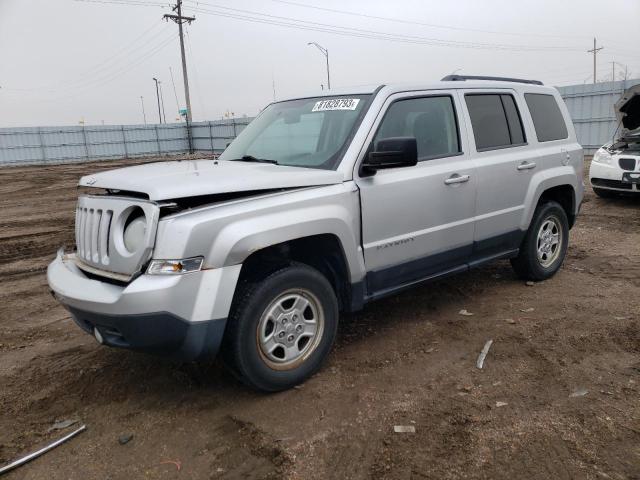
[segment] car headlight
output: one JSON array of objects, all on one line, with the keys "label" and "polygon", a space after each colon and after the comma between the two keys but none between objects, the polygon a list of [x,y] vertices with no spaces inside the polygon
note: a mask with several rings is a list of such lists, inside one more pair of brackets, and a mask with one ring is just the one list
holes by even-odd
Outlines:
[{"label": "car headlight", "polygon": [[147,269],[147,274],[164,275],[184,274],[201,270],[203,262],[203,257],[193,257],[193,258],[174,260],[152,260]]},{"label": "car headlight", "polygon": [[612,157],[610,153],[605,149],[603,148],[599,148],[595,153],[593,157],[593,162],[604,164],[611,164]]},{"label": "car headlight", "polygon": [[144,246],[147,225],[146,218],[143,214],[129,221],[124,230],[123,237],[125,247],[130,253],[134,253]]}]

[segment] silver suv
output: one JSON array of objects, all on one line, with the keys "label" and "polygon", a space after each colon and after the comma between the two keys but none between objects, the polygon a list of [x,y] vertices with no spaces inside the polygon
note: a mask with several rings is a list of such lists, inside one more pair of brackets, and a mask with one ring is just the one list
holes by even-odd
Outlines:
[{"label": "silver suv", "polygon": [[83,177],[76,213],[76,249],[59,253],[48,269],[48,282],[56,297],[71,313],[77,324],[103,344],[195,360],[221,353],[227,365],[242,381],[259,390],[276,391],[296,385],[317,371],[331,349],[341,311],[357,311],[370,302],[415,285],[469,269],[497,259],[509,259],[520,278],[546,280],[560,268],[583,195],[582,154],[569,115],[557,91],[536,81],[456,76],[436,83],[360,87],[272,103],[235,139],[218,160],[173,161],[135,166]]}]

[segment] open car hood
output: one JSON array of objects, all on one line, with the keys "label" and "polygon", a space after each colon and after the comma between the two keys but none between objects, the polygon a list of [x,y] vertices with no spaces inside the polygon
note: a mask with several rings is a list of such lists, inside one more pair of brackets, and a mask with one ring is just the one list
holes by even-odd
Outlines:
[{"label": "open car hood", "polygon": [[83,177],[79,180],[79,186],[92,187],[142,193],[148,195],[149,199],[156,201],[235,192],[256,191],[327,185],[342,183],[343,177],[341,173],[331,170],[326,170],[237,161],[218,161],[202,159],[151,163],[117,169]]},{"label": "open car hood", "polygon": [[618,122],[622,125],[622,129],[620,133],[620,138],[625,137],[636,131],[640,131],[640,83],[625,90],[621,97],[614,106]]}]

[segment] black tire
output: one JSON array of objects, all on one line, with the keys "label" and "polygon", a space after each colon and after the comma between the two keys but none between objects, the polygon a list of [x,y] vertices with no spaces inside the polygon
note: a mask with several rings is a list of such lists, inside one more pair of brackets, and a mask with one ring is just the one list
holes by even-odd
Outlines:
[{"label": "black tire", "polygon": [[[235,295],[222,347],[223,360],[238,379],[254,389],[269,392],[281,391],[299,384],[318,371],[331,350],[336,334],[339,315],[338,304],[334,290],[324,275],[315,269],[303,264],[292,263],[260,278],[243,281]],[[259,336],[258,329],[261,324],[261,319],[273,302],[292,291],[309,293],[305,298],[314,297],[314,302],[322,309],[323,321],[322,331],[309,341],[314,343],[307,354],[299,359],[296,364],[289,366],[269,365],[270,361],[259,345]],[[275,328],[282,328],[279,322],[272,322],[277,324]],[[288,318],[293,321],[292,315]]]},{"label": "black tire", "polygon": [[[523,279],[535,281],[545,280],[553,276],[561,266],[564,260],[568,246],[569,228],[567,216],[561,205],[554,201],[549,201],[538,206],[520,248],[519,255],[511,260],[512,266],[518,276]],[[539,260],[537,252],[538,248],[537,242],[538,238],[538,234],[543,224],[552,217],[558,221],[559,229],[563,230],[559,246],[559,252],[556,258],[550,264],[545,266],[541,260]]]},{"label": "black tire", "polygon": [[594,187],[592,187],[592,188],[594,192],[598,197],[607,199],[616,197],[619,194],[615,191],[608,190]]}]

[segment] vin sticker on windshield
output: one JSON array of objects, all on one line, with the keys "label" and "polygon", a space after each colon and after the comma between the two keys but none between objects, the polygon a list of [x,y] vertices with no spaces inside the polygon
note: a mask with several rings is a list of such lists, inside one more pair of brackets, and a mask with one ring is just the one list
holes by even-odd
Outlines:
[{"label": "vin sticker on windshield", "polygon": [[355,110],[360,100],[361,99],[340,98],[336,99],[330,99],[318,101],[313,107],[312,112],[330,111],[339,110]]}]

